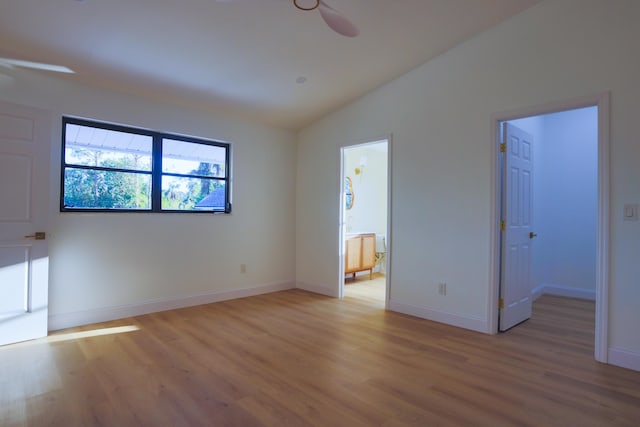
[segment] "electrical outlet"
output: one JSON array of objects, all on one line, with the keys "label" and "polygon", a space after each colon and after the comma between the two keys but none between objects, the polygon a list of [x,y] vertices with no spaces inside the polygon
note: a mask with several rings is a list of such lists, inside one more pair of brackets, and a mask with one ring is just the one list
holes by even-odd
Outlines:
[{"label": "electrical outlet", "polygon": [[625,204],[624,207],[624,221],[638,221],[638,205],[636,204]]},{"label": "electrical outlet", "polygon": [[247,270],[246,264],[241,264],[240,267],[240,272],[242,273],[246,273],[246,268]]},{"label": "electrical outlet", "polygon": [[438,291],[439,295],[446,295],[446,290],[447,284],[444,282],[440,282],[438,285]]}]

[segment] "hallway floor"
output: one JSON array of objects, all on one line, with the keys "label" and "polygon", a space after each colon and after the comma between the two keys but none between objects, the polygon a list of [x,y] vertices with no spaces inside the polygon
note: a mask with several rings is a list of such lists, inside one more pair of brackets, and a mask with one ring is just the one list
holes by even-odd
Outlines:
[{"label": "hallway floor", "polygon": [[385,304],[385,297],[386,275],[379,273],[374,273],[372,281],[369,278],[369,273],[358,276],[354,279],[349,276],[345,278],[344,296],[347,298],[357,299],[369,303],[373,306],[383,308]]}]

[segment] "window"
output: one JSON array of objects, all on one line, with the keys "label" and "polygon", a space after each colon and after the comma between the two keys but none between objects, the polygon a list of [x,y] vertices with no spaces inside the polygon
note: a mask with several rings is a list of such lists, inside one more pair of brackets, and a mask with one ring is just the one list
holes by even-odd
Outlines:
[{"label": "window", "polygon": [[194,212],[230,213],[231,209],[230,198],[229,172],[230,146],[224,143],[78,119],[63,117],[63,125],[61,211]]}]

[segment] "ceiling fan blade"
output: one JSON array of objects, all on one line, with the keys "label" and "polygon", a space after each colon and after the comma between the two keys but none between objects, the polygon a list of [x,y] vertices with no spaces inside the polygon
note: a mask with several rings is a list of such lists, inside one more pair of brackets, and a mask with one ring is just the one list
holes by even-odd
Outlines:
[{"label": "ceiling fan blade", "polygon": [[336,32],[347,37],[354,37],[358,35],[359,31],[355,25],[337,11],[328,5],[324,1],[320,1],[320,4],[318,8],[323,19],[328,26]]},{"label": "ceiling fan blade", "polygon": [[[359,33],[357,27],[335,9],[328,5],[322,0],[316,1],[310,1],[309,9],[305,9],[306,3],[303,3],[302,7],[298,6],[298,8],[305,10],[313,10],[317,7],[323,19],[328,26],[336,32],[347,37],[356,37]],[[246,3],[271,2],[288,2],[292,4],[293,0],[215,0],[219,3]]]},{"label": "ceiling fan blade", "polygon": [[76,73],[67,67],[59,65],[44,63],[30,61],[20,60],[12,58],[0,58],[0,66],[15,67],[28,68],[40,70],[56,72],[65,73]]}]

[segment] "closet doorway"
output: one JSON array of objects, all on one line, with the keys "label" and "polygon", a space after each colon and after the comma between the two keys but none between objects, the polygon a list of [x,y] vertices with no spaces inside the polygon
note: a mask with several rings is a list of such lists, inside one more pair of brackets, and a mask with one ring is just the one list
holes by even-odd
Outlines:
[{"label": "closet doorway", "polygon": [[[496,160],[495,177],[495,237],[492,258],[492,289],[489,308],[491,314],[489,330],[494,332],[507,329],[530,317],[532,301],[544,294],[595,301],[595,332],[594,355],[596,360],[607,363],[608,240],[609,206],[608,202],[609,116],[608,93],[516,112],[495,114],[493,118]],[[535,168],[530,167],[534,177],[527,180],[516,173],[519,168],[503,164],[506,157],[517,153],[518,141],[532,141],[530,152],[535,160]],[[521,246],[525,251],[515,251],[516,245],[509,242],[509,231],[526,227],[527,242]],[[513,197],[512,189],[522,187],[517,194],[530,192],[521,185],[529,180],[531,197]],[[504,254],[519,253],[517,264]],[[514,306],[519,317],[515,318],[507,310]],[[512,130],[516,130],[527,136],[513,137]],[[516,309],[523,304],[528,305],[526,310]],[[524,284],[513,287],[513,281]],[[503,324],[503,315],[508,321]]]},{"label": "closet doorway", "polygon": [[386,309],[389,298],[390,254],[390,212],[389,208],[390,192],[390,154],[389,137],[361,144],[345,146],[340,149],[341,171],[340,238],[340,263],[339,280],[340,298],[354,298]]}]

